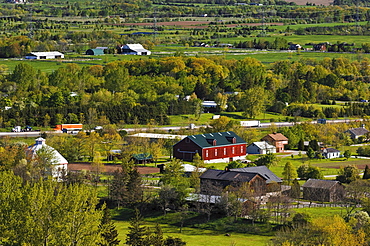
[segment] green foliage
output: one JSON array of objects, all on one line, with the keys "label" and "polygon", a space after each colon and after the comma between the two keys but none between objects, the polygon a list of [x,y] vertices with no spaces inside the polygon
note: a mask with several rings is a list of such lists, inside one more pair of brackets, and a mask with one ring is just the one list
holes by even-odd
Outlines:
[{"label": "green foliage", "polygon": [[291,162],[287,162],[284,167],[283,176],[284,181],[286,181],[289,186],[291,182],[291,181],[297,178],[298,176],[296,168],[293,166]]},{"label": "green foliage", "polygon": [[335,179],[343,183],[350,183],[360,178],[359,175],[359,171],[357,167],[352,165],[350,165],[340,169],[339,174]]},{"label": "green foliage", "polygon": [[350,150],[345,150],[345,151],[343,155],[347,160],[351,157],[351,153]]},{"label": "green foliage", "polygon": [[15,176],[10,172],[0,172],[0,193],[2,204],[0,208],[0,213],[3,217],[0,221],[0,239],[2,243],[11,242],[17,245],[27,244],[36,245],[44,245],[45,241],[50,245],[93,245],[99,242],[101,238],[99,225],[102,217],[102,211],[96,208],[98,201],[95,191],[89,187],[82,185],[72,185],[66,186],[63,184],[48,180],[39,180],[38,182],[22,184],[21,178]]},{"label": "green foliage", "polygon": [[110,246],[119,245],[120,241],[117,237],[118,237],[118,233],[116,228],[113,222],[112,223],[110,212],[107,206],[106,205],[103,211],[103,216],[101,221],[100,228],[102,230],[101,234],[102,238],[102,242],[97,245],[101,246]]},{"label": "green foliage", "polygon": [[269,153],[262,156],[254,162],[258,166],[268,166],[266,167],[276,166],[278,164],[279,160],[273,153]]},{"label": "green foliage", "polygon": [[366,165],[365,168],[363,176],[363,179],[370,179],[370,171],[368,165]]},{"label": "green foliage", "polygon": [[224,168],[229,169],[241,168],[245,167],[245,164],[242,163],[237,161],[231,161],[233,162],[229,162],[227,166]]},{"label": "green foliage", "polygon": [[323,177],[323,175],[321,171],[318,167],[310,166],[312,165],[306,165],[304,164],[300,166],[299,167],[297,170],[298,178],[306,180],[311,178],[312,179],[322,179]]}]

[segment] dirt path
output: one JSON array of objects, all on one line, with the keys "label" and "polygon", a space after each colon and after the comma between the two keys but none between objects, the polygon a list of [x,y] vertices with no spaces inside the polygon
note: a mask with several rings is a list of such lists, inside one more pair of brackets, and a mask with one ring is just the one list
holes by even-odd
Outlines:
[{"label": "dirt path", "polygon": [[[71,163],[69,164],[68,165],[68,170],[71,171],[76,171],[87,170],[91,171],[93,169],[92,168],[91,164],[87,163]],[[160,169],[155,167],[148,167],[140,166],[139,165],[138,170],[140,174],[144,174],[159,173],[160,171]],[[104,164],[104,168],[103,172],[109,173],[113,173],[114,171],[122,169],[121,168],[121,166],[116,164],[106,164],[105,166]]]}]

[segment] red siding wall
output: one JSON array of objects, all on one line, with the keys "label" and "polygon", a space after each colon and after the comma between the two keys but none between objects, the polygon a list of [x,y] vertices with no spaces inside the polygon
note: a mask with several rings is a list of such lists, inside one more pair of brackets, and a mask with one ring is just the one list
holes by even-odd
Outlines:
[{"label": "red siding wall", "polygon": [[[239,145],[228,146],[224,146],[209,148],[203,149],[203,153],[202,154],[203,160],[208,160],[224,158],[230,158],[239,156],[246,155],[246,144],[237,144]],[[208,156],[207,154],[208,151]]]},{"label": "red siding wall", "polygon": [[[174,158],[180,159],[183,160],[187,160],[191,161],[193,159],[194,153],[193,154],[189,153],[185,153],[181,152],[182,151],[197,152],[202,158],[202,149],[192,141],[187,142],[186,138],[184,139],[173,146],[173,154]],[[179,150],[181,151],[179,153],[178,149]]]}]

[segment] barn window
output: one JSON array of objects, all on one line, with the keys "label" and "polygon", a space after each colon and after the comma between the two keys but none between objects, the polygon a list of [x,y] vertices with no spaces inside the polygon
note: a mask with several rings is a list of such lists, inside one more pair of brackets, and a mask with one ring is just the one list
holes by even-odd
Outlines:
[{"label": "barn window", "polygon": [[206,150],[206,157],[208,157],[208,150]]},{"label": "barn window", "polygon": [[235,147],[232,147],[232,154],[235,154]]},{"label": "barn window", "polygon": [[227,154],[227,150],[228,149],[224,148],[224,153],[225,157]]},{"label": "barn window", "polygon": [[217,149],[215,149],[215,156],[217,156]]}]

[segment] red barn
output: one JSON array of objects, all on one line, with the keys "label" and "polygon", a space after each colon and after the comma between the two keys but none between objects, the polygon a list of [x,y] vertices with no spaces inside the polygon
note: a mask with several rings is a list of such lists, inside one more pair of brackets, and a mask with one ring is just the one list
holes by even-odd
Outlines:
[{"label": "red barn", "polygon": [[177,143],[173,147],[173,156],[178,159],[189,161],[192,161],[195,154],[198,153],[203,160],[207,163],[216,162],[228,162],[236,160],[241,160],[245,159],[246,155],[246,142],[232,131],[226,132],[221,132],[193,135],[188,136]]}]

